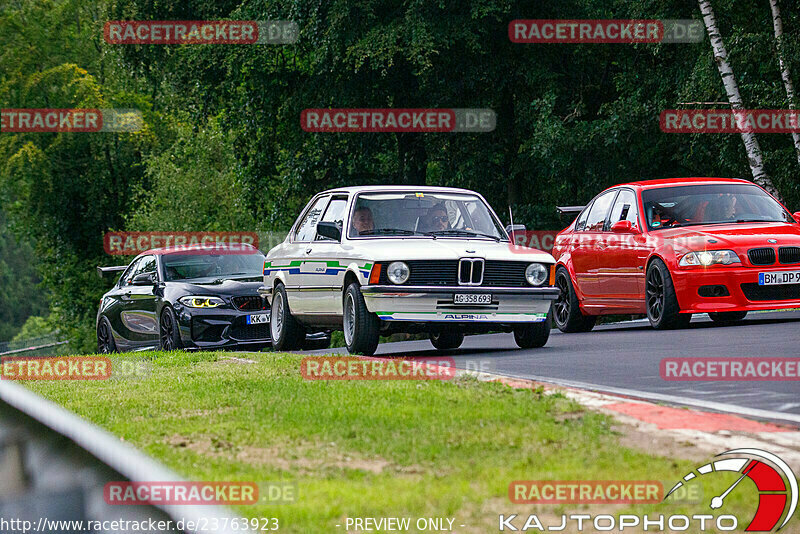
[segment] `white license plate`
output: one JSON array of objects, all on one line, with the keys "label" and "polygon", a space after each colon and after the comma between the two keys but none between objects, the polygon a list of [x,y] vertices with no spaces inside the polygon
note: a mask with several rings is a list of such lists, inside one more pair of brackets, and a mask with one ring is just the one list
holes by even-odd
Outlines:
[{"label": "white license plate", "polygon": [[491,304],[492,300],[491,294],[454,294],[454,304],[484,305]]},{"label": "white license plate", "polygon": [[759,285],[763,286],[766,285],[800,284],[800,271],[782,271],[778,272],[766,272],[759,273]]},{"label": "white license plate", "polygon": [[270,314],[254,314],[247,316],[247,324],[264,324],[270,322]]}]

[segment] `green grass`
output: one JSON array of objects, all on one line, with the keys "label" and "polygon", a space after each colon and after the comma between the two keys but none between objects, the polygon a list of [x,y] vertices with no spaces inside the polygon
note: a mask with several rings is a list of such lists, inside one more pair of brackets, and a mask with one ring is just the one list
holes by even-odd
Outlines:
[{"label": "green grass", "polygon": [[[705,487],[703,503],[691,506],[662,504],[625,507],[597,505],[515,505],[507,499],[509,483],[515,480],[662,480],[668,485],[696,466],[693,462],[657,456],[658,451],[640,451],[623,448],[609,418],[584,408],[560,394],[544,395],[541,390],[516,389],[467,377],[445,382],[397,381],[305,381],[300,377],[300,356],[276,353],[235,354],[237,358],[257,360],[254,364],[232,362],[226,353],[155,353],[114,356],[119,359],[146,359],[149,373],[144,377],[93,382],[27,382],[32,389],[119,436],[191,480],[295,481],[300,494],[292,504],[240,506],[236,511],[246,517],[279,517],[282,532],[342,531],[345,517],[455,517],[459,532],[496,531],[498,513],[540,514],[637,512],[642,513],[708,513],[713,488]],[[750,487],[733,492],[724,506],[749,520],[755,507]],[[724,490],[731,476],[715,484]]]}]

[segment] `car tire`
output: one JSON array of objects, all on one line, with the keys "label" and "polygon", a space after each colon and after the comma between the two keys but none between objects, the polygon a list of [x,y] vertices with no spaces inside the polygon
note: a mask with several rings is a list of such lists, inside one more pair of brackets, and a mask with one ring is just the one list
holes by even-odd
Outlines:
[{"label": "car tire", "polygon": [[733,312],[712,312],[708,314],[710,318],[714,323],[723,324],[730,324],[742,321],[746,317],[748,313],[747,311],[735,311]]},{"label": "car tire", "polygon": [[322,338],[308,339],[309,338],[304,339],[303,344],[303,350],[321,350],[330,348],[331,344],[331,337],[332,336],[328,335]]},{"label": "car tire", "polygon": [[659,330],[681,329],[688,326],[692,318],[692,314],[681,314],[673,282],[667,267],[661,259],[654,259],[648,267],[646,275],[646,302],[647,316],[652,327]]},{"label": "car tire", "polygon": [[179,350],[183,348],[177,317],[173,309],[169,306],[165,306],[161,314],[159,322],[159,345],[161,350],[168,351]]},{"label": "car tire", "polygon": [[106,317],[102,317],[97,328],[97,337],[98,345],[97,352],[101,354],[108,354],[117,352],[117,349],[110,323]]},{"label": "car tire", "polygon": [[464,333],[460,332],[432,332],[428,335],[433,346],[438,350],[450,350],[459,348],[463,342],[465,337]]},{"label": "car tire", "polygon": [[368,311],[363,296],[357,283],[352,283],[346,287],[343,297],[343,326],[345,342],[348,352],[354,354],[373,355],[378,347],[380,332],[380,320],[377,315]]},{"label": "car tire", "polygon": [[270,331],[273,349],[277,351],[288,351],[299,350],[303,347],[306,333],[304,328],[292,315],[289,306],[285,288],[282,283],[278,283],[274,288],[270,312]]},{"label": "car tire", "polygon": [[556,285],[560,290],[559,298],[554,302],[553,309],[553,316],[556,327],[564,333],[585,332],[591,331],[595,325],[597,317],[584,315],[580,309],[579,302],[567,269],[562,266],[557,269],[556,274]]},{"label": "car tire", "polygon": [[548,342],[552,324],[552,307],[545,321],[536,323],[527,323],[517,326],[514,330],[514,339],[519,348],[525,349],[542,347]]}]

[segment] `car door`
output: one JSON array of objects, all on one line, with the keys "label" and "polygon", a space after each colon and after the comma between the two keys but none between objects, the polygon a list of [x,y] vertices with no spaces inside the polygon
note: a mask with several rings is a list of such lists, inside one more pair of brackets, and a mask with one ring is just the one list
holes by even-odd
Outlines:
[{"label": "car door", "polygon": [[598,257],[599,251],[598,242],[603,236],[608,214],[618,190],[614,189],[603,193],[594,200],[588,212],[584,229],[576,233],[571,256],[577,284],[579,290],[587,300],[595,299],[601,294],[598,285],[598,268],[599,264]]},{"label": "car door", "polygon": [[[319,288],[317,292],[320,298],[314,301],[316,307],[313,312],[323,315],[334,315],[342,313],[342,297],[341,292],[348,261],[343,258],[341,240],[336,241],[317,234],[314,241],[311,245],[313,258],[315,262],[314,271],[309,282],[313,287]],[[344,226],[344,222],[348,200],[348,196],[344,194],[336,194],[331,197],[319,222],[332,222],[338,224],[341,230]]]},{"label": "car door", "polygon": [[[128,333],[131,344],[135,347],[147,347],[156,345],[158,341],[158,318],[156,317],[157,291],[158,274],[156,257],[151,255],[141,257],[127,282],[122,295],[123,304],[121,314],[121,322]],[[133,285],[133,281],[139,274],[150,274],[153,278],[153,283],[148,285]]]},{"label": "car door", "polygon": [[318,285],[317,276],[317,270],[323,265],[315,261],[314,247],[317,234],[316,227],[321,218],[330,199],[330,194],[319,196],[310,202],[305,212],[299,218],[288,245],[282,265],[288,266],[285,269],[286,290],[289,307],[292,313],[296,315],[312,314],[324,304],[326,287]]},{"label": "car door", "polygon": [[[641,233],[638,205],[635,192],[631,189],[623,188],[616,197],[603,233],[597,242],[597,285],[599,292],[598,297],[608,301],[606,304],[612,307],[628,308],[640,301],[640,291],[644,283],[644,267],[647,256],[644,237]],[[639,232],[635,234],[612,233],[610,227],[618,221],[628,221]]]},{"label": "car door", "polygon": [[117,348],[123,351],[131,349],[134,345],[131,339],[132,334],[126,326],[123,320],[123,310],[128,301],[129,282],[132,280],[134,273],[142,258],[136,258],[123,273],[114,288],[105,295],[103,306],[103,314],[108,320],[111,326]]}]

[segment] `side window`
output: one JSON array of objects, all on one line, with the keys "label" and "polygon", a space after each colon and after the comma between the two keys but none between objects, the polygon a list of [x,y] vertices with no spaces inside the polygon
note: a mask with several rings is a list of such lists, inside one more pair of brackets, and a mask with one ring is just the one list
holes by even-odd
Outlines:
[{"label": "side window", "polygon": [[631,190],[623,189],[618,196],[611,212],[610,223],[612,225],[617,222],[625,220],[630,221],[634,227],[638,227],[638,212],[635,194]]},{"label": "side window", "polygon": [[155,274],[157,265],[155,256],[146,256],[141,259],[136,271],[135,274],[147,273],[151,273]]},{"label": "side window", "polygon": [[575,227],[575,231],[581,231],[585,230],[586,225],[586,221],[590,210],[591,210],[591,204],[585,208],[579,215]]},{"label": "side window", "polygon": [[[334,222],[338,224],[341,230],[343,226],[343,220],[345,215],[345,211],[347,203],[347,197],[337,197],[332,198],[320,222]],[[315,239],[319,241],[321,240],[330,241],[330,239],[317,235]]]},{"label": "side window", "polygon": [[133,277],[136,273],[138,268],[141,264],[144,258],[140,258],[134,261],[123,274],[119,282],[119,287],[124,287],[130,285]]},{"label": "side window", "polygon": [[302,220],[297,227],[295,235],[295,241],[304,242],[312,241],[316,234],[316,225],[320,218],[325,205],[330,197],[328,196],[322,196],[316,200],[308,211],[304,215]]},{"label": "side window", "polygon": [[612,190],[603,194],[596,199],[589,211],[586,222],[586,231],[599,232],[603,231],[607,215],[612,202],[618,190]]}]

